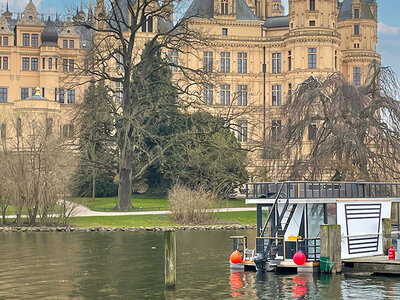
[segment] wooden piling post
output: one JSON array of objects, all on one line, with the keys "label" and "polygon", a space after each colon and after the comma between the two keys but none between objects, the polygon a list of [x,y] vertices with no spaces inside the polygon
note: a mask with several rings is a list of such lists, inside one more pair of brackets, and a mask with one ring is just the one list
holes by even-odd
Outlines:
[{"label": "wooden piling post", "polygon": [[165,231],[164,234],[164,256],[165,278],[165,287],[168,289],[174,289],[176,284],[176,236],[175,231]]},{"label": "wooden piling post", "polygon": [[334,264],[334,265],[331,271],[333,273],[338,273],[342,272],[341,246],[341,229],[340,225],[320,225],[320,257],[328,257]]},{"label": "wooden piling post", "polygon": [[389,218],[385,218],[383,219],[382,220],[382,247],[384,255],[388,255],[388,251],[390,248],[392,244],[391,231],[391,219]]}]

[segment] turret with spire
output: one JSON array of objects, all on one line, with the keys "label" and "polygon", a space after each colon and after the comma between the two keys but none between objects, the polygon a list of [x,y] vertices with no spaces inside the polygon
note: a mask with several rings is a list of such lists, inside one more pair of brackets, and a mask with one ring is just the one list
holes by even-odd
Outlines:
[{"label": "turret with spire", "polygon": [[6,6],[6,10],[2,13],[2,17],[3,16],[7,19],[11,19],[12,15],[12,14],[9,10],[9,4],[7,0]]}]

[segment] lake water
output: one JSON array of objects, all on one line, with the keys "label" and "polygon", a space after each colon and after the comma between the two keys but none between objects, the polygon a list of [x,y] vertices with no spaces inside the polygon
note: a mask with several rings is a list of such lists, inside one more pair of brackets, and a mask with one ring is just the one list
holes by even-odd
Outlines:
[{"label": "lake water", "polygon": [[176,290],[172,292],[164,292],[163,265],[163,232],[55,233],[0,233],[0,299],[230,299],[234,298],[241,299],[400,299],[400,282],[398,277],[330,275],[306,275],[296,274],[286,275],[271,273],[258,275],[254,272],[230,272],[228,258],[233,248],[228,236],[246,234],[253,240],[255,231],[199,231],[181,232],[177,231],[177,283]]}]

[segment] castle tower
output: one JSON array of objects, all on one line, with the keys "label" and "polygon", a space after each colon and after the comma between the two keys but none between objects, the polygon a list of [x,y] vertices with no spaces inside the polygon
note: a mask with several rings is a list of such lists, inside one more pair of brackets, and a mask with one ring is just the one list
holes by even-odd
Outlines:
[{"label": "castle tower", "polygon": [[289,0],[289,36],[288,40],[289,46],[289,52],[292,56],[292,70],[298,72],[304,73],[303,81],[311,74],[326,76],[336,71],[339,71],[340,47],[340,35],[336,29],[337,23],[337,0]]},{"label": "castle tower", "polygon": [[332,29],[336,28],[337,16],[337,10],[338,0],[289,0],[289,25],[291,30],[294,29],[307,28],[311,27],[328,28]]},{"label": "castle tower", "polygon": [[340,32],[342,39],[341,49],[343,53],[343,73],[349,81],[355,84],[363,84],[368,71],[368,66],[372,60],[376,60],[380,62],[380,55],[376,53],[377,37],[377,5],[375,0],[344,0],[339,7],[338,24],[338,31]]}]

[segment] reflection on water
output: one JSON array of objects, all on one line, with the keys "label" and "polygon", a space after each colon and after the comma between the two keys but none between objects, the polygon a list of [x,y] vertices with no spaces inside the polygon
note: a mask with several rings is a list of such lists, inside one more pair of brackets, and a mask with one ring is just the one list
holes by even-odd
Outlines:
[{"label": "reflection on water", "polygon": [[395,277],[329,275],[311,274],[279,274],[271,273],[259,274],[252,272],[230,272],[228,259],[232,250],[229,236],[248,234],[249,241],[254,240],[254,231],[223,232],[219,231],[202,231],[198,232],[177,232],[177,286],[175,291],[164,291],[163,280],[163,234],[158,232],[73,233],[0,233],[0,299],[148,299],[303,299],[400,299],[400,284]]}]

